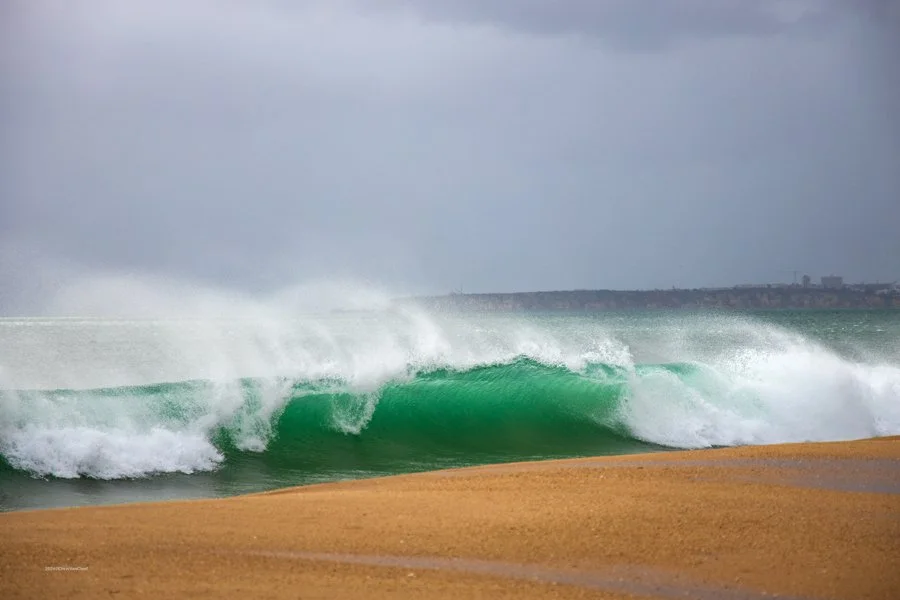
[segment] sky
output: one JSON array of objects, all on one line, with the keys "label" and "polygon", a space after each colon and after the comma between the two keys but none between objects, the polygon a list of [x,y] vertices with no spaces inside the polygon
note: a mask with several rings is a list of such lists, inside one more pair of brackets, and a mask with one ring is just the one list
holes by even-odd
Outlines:
[{"label": "sky", "polygon": [[840,274],[850,281],[895,281],[900,273],[900,0],[569,0],[320,0],[246,2],[235,0],[3,0],[0,4],[0,313],[26,310],[66,279],[109,273],[207,285],[253,294],[312,280],[351,279],[415,293],[694,287],[793,280],[794,274]]}]

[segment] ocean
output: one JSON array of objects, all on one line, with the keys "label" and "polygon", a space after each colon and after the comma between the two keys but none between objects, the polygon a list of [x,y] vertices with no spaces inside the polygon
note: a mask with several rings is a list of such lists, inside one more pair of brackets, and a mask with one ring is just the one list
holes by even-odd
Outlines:
[{"label": "ocean", "polygon": [[225,496],[297,485],[499,462],[784,442],[841,440],[900,434],[900,311],[638,312],[508,314],[433,313],[407,306],[366,311],[260,315],[198,319],[54,318],[0,319],[0,510]]}]

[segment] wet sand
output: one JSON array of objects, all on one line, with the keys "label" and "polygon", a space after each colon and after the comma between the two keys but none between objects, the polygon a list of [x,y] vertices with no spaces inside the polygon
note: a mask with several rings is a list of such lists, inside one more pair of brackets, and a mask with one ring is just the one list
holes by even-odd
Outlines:
[{"label": "wet sand", "polygon": [[7,598],[481,598],[768,598],[900,598],[900,437],[851,442],[773,446],[511,464],[303,487],[235,498],[20,512],[0,515],[0,597]]}]

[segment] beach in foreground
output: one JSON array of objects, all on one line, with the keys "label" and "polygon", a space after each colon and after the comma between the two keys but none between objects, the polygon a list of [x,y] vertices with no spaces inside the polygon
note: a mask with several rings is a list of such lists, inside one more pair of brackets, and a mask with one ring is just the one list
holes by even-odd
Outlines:
[{"label": "beach in foreground", "polygon": [[206,597],[213,598],[525,598],[760,598],[774,596],[802,598],[898,598],[900,587],[900,437],[849,442],[783,445],[511,464],[319,485],[224,499],[92,507],[0,514],[0,590],[4,598]]}]

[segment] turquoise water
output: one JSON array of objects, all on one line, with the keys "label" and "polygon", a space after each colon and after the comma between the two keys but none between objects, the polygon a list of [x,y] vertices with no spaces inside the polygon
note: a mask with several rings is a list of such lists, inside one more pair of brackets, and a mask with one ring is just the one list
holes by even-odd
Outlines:
[{"label": "turquoise water", "polygon": [[507,461],[791,441],[850,439],[900,433],[900,311],[784,311],[757,313],[642,312],[589,314],[434,314],[407,308],[355,313],[296,316],[269,314],[230,319],[0,319],[0,504],[1,510],[188,497],[214,497],[300,484]]}]

